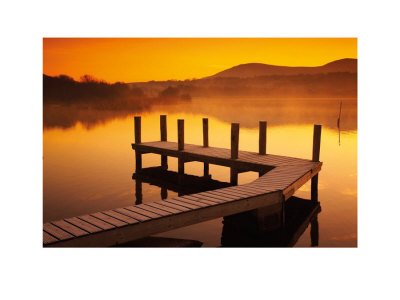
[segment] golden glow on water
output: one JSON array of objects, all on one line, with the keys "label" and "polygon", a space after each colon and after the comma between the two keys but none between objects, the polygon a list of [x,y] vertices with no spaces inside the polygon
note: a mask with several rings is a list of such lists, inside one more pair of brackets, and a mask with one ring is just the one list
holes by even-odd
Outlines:
[{"label": "golden glow on water", "polygon": [[[64,129],[55,128],[45,129],[43,138],[44,146],[44,221],[47,221],[130,205],[135,203],[135,185],[131,177],[134,170],[134,152],[129,144],[133,141],[133,114],[111,120],[87,129],[79,123],[72,127]],[[320,226],[320,246],[356,246],[357,240],[357,128],[342,132],[340,147],[338,141],[339,137],[336,129],[324,126],[322,133],[321,160],[324,164],[319,179],[319,198],[322,208],[319,218]],[[168,140],[177,141],[177,118],[185,119],[185,143],[202,144],[202,117],[209,117],[210,146],[230,148],[230,123],[204,113],[188,113],[183,109],[175,112],[159,109],[149,113],[142,113],[142,141],[150,141],[159,140],[159,114],[168,114]],[[268,126],[267,153],[306,158],[311,158],[313,129],[312,124],[281,124],[272,121]],[[251,116],[253,127],[241,127],[240,132],[240,150],[258,151],[258,119]],[[160,200],[160,188],[143,183],[143,202]],[[229,181],[229,169],[212,165],[210,169],[213,179]],[[161,163],[159,156],[148,154],[144,156],[143,167],[157,166]],[[202,164],[193,162],[185,165],[185,171],[190,174],[202,175]],[[240,185],[258,178],[255,173],[244,173],[239,176]],[[297,192],[298,197],[309,198],[310,184],[308,183]],[[309,234],[303,234],[297,246],[309,246]],[[169,159],[169,169],[177,171],[176,159]],[[188,228],[176,231],[191,239]],[[220,228],[220,222],[212,221],[214,228]],[[168,196],[175,196],[173,192],[169,191]]]}]

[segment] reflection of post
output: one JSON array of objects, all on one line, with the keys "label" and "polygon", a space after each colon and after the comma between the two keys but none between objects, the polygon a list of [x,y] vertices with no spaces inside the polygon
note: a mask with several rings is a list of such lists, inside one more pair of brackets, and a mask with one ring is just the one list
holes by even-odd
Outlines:
[{"label": "reflection of post", "polygon": [[[312,160],[315,162],[319,162],[320,151],[321,135],[321,125],[314,125],[313,146],[313,153]],[[318,200],[318,174],[311,179],[311,200],[315,202],[319,201]]]},{"label": "reflection of post", "polygon": [[[208,118],[203,118],[203,147],[207,147],[209,146],[208,133]],[[210,177],[209,172],[209,163],[204,162],[204,177]]]},{"label": "reflection of post", "polygon": [[[141,118],[140,116],[136,116],[134,117],[135,131],[135,144],[140,144],[141,142]],[[136,171],[137,173],[141,171],[142,167],[142,153],[136,149],[135,151],[136,163]]]},{"label": "reflection of post", "polygon": [[142,196],[143,198],[142,191],[142,180],[136,178],[135,181],[135,190],[136,202],[135,204],[137,205],[142,203]]},{"label": "reflection of post", "polygon": [[[239,123],[232,123],[231,126],[231,159],[236,159],[238,158],[239,150]],[[233,186],[238,184],[238,172],[236,168],[235,167],[231,167],[230,172],[230,182]]]},{"label": "reflection of post", "polygon": [[[183,151],[184,149],[184,121],[183,119],[179,119],[178,122],[178,149],[179,151]],[[182,155],[182,154],[178,156],[178,182],[180,185],[183,184],[184,166],[184,159]]]},{"label": "reflection of post", "polygon": [[318,219],[316,216],[311,222],[310,237],[311,235],[311,246],[313,247],[318,246],[319,240],[319,228]]},{"label": "reflection of post", "polygon": [[167,199],[168,197],[168,191],[166,187],[164,186],[162,186],[161,189],[161,199]]},{"label": "reflection of post", "polygon": [[[160,115],[160,127],[161,141],[167,141],[167,124],[166,120],[167,116],[165,115]],[[161,165],[162,169],[167,170],[168,168],[168,163],[167,156],[165,155],[161,155]]]}]

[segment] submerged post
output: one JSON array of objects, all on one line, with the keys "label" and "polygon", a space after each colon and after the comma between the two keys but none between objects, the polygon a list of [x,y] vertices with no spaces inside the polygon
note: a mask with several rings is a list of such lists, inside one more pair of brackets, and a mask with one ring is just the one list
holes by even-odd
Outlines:
[{"label": "submerged post", "polygon": [[[236,159],[238,158],[239,146],[239,123],[232,123],[231,126],[231,159]],[[233,186],[238,184],[238,172],[236,168],[232,167],[231,166],[230,173],[230,182]]]},{"label": "submerged post", "polygon": [[[141,142],[141,117],[139,116],[135,116],[134,119],[135,140],[135,144],[140,144]],[[135,151],[136,165],[136,172],[139,172],[142,168],[142,153],[136,149]]]},{"label": "submerged post", "polygon": [[[167,124],[166,119],[167,121],[167,116],[165,115],[160,115],[160,129],[161,141],[167,141]],[[161,155],[161,165],[162,169],[167,170],[168,168],[168,160],[166,155]]]},{"label": "submerged post", "polygon": [[[208,118],[203,118],[203,147],[207,147],[209,146],[208,131]],[[209,163],[204,162],[204,177],[210,177],[209,172]]]},{"label": "submerged post", "polygon": [[266,145],[267,141],[266,138],[267,122],[265,121],[260,121],[259,124],[259,154],[261,155],[265,155],[266,153]]},{"label": "submerged post", "polygon": [[[314,125],[313,144],[313,148],[312,161],[315,162],[319,162],[320,151],[321,135],[321,125]],[[318,174],[316,174],[311,180],[311,200],[315,202],[319,201],[318,200]]]}]

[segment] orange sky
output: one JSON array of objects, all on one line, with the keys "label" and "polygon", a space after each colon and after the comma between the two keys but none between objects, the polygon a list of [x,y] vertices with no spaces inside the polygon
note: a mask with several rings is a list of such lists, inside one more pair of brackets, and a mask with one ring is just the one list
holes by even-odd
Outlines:
[{"label": "orange sky", "polygon": [[254,62],[278,65],[295,66],[317,66],[342,58],[357,58],[357,38],[352,38],[43,38],[43,73],[52,76],[63,74],[71,76],[77,80],[84,74],[89,74],[109,82],[121,81],[126,82],[175,79],[179,80],[205,77],[239,64]]}]

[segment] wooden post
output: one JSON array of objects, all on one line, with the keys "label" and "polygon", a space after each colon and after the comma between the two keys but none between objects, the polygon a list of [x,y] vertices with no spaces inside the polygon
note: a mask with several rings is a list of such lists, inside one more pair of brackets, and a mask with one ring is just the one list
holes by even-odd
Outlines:
[{"label": "wooden post", "polygon": [[312,160],[315,162],[319,162],[320,151],[321,133],[321,125],[314,125],[313,144],[313,153]]},{"label": "wooden post", "polygon": [[164,186],[162,186],[161,189],[161,199],[163,200],[168,198],[168,191],[166,187]]},{"label": "wooden post", "polygon": [[[178,150],[180,151],[184,150],[184,120],[182,119],[178,119]],[[179,157],[178,155],[178,182],[180,185],[183,184],[184,166],[184,160],[181,154]]]},{"label": "wooden post", "polygon": [[161,141],[167,141],[167,125],[166,120],[167,116],[165,115],[160,115],[160,129]]},{"label": "wooden post", "polygon": [[[313,144],[313,148],[312,161],[317,162],[319,162],[320,151],[321,135],[321,125],[314,125]],[[319,201],[318,200],[318,174],[311,179],[311,200],[315,202]]]},{"label": "wooden post", "polygon": [[231,126],[231,159],[236,159],[238,158],[239,142],[239,123],[232,123]]},{"label": "wooden post", "polygon": [[135,204],[137,205],[142,203],[143,194],[142,193],[142,180],[141,180],[137,178],[135,180],[135,192],[136,200]]},{"label": "wooden post", "polygon": [[[140,144],[141,142],[141,118],[140,116],[136,116],[134,117],[134,121],[135,129],[134,127],[135,133],[135,144]],[[142,168],[142,154],[140,151],[136,150],[135,149],[136,167],[136,172],[140,172]]]},{"label": "wooden post", "polygon": [[[231,157],[232,159],[236,159],[238,158],[239,144],[239,123],[232,123],[231,126]],[[232,167],[231,166],[230,173],[230,182],[233,186],[238,184],[238,172],[236,168]]]},{"label": "wooden post", "polygon": [[204,147],[208,147],[209,146],[208,129],[208,118],[203,118],[203,145]]},{"label": "wooden post", "polygon": [[182,119],[178,119],[178,150],[184,150],[184,120]]},{"label": "wooden post", "polygon": [[[160,129],[161,141],[167,141],[167,124],[166,120],[167,116],[165,115],[160,115]],[[161,155],[161,165],[162,169],[167,170],[168,168],[168,157],[165,155]]]},{"label": "wooden post", "polygon": [[[208,131],[208,118],[203,118],[203,147],[207,147],[209,146]],[[204,177],[210,177],[209,170],[209,163],[204,162]]]},{"label": "wooden post", "polygon": [[266,153],[266,141],[267,143],[266,136],[267,122],[265,121],[260,121],[259,124],[259,154],[261,155],[265,155]]},{"label": "wooden post", "polygon": [[236,168],[232,167],[230,169],[230,183],[233,185],[237,185],[238,183],[238,173]]}]

